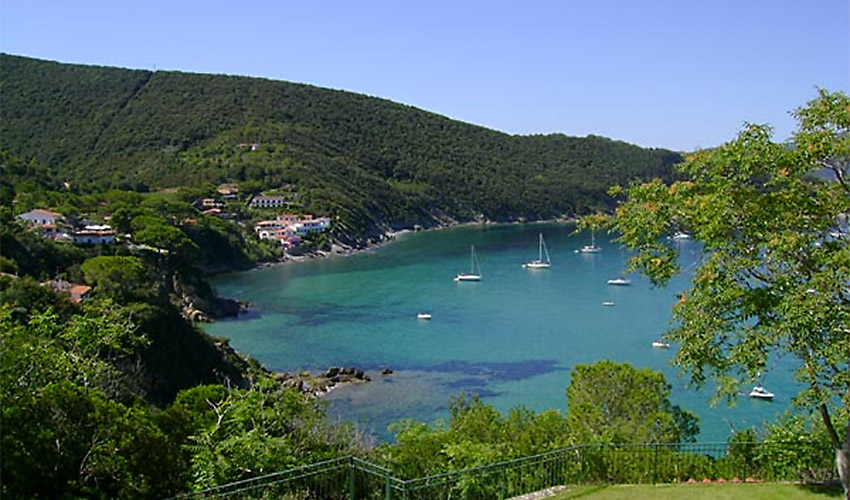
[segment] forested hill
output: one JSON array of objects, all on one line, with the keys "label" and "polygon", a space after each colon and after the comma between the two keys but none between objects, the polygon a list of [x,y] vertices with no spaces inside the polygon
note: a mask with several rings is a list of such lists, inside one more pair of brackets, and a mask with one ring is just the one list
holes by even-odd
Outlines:
[{"label": "forested hill", "polygon": [[202,183],[242,182],[260,191],[284,187],[297,191],[305,208],[340,219],[338,230],[350,236],[418,223],[428,225],[444,220],[543,218],[587,212],[610,206],[606,188],[633,178],[667,177],[680,156],[668,150],[648,149],[600,137],[573,138],[562,135],[515,136],[456,121],[412,107],[353,93],[256,78],[135,70],[64,64],[3,54],[0,60],[0,91],[3,105],[0,126],[3,153],[40,164],[57,181],[68,182],[78,190],[112,187],[142,191]]}]

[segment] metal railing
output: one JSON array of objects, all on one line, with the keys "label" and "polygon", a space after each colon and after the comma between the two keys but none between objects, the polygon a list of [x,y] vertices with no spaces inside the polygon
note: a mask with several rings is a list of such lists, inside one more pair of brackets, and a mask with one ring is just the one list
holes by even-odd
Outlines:
[{"label": "metal railing", "polygon": [[356,457],[341,458],[178,496],[172,498],[197,500],[217,498],[238,499],[325,500],[478,500],[505,499],[558,486],[590,484],[634,484],[686,482],[694,480],[823,482],[837,479],[831,449],[815,443],[737,443],[689,444],[604,444],[576,446],[484,466],[408,480],[397,478],[389,469]]}]

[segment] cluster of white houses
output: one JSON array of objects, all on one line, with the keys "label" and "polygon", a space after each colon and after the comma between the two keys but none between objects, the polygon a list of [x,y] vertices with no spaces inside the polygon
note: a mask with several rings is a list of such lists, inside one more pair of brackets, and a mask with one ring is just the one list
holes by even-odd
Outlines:
[{"label": "cluster of white houses", "polygon": [[35,209],[17,216],[21,220],[25,221],[39,231],[44,237],[56,240],[71,241],[78,244],[111,244],[115,242],[115,232],[109,225],[85,225],[75,228],[66,222],[62,214],[42,209]]},{"label": "cluster of white houses", "polygon": [[[73,227],[67,222],[62,214],[43,209],[35,209],[17,216],[21,220],[25,221],[43,236],[51,239],[91,245],[115,243],[116,232],[108,225],[96,225],[92,224]],[[290,249],[300,244],[303,237],[309,234],[323,232],[329,229],[331,222],[327,217],[318,217],[308,214],[299,214],[286,213],[275,216],[275,219],[259,221],[254,226],[255,233],[262,239],[276,240],[285,249]],[[250,204],[251,208],[276,208],[285,206],[292,201],[288,197],[277,195],[260,195],[253,198]],[[230,218],[229,214],[222,214],[223,203],[213,198],[206,198],[195,202],[204,214],[213,215],[223,218]]]},{"label": "cluster of white houses", "polygon": [[281,214],[272,220],[265,220],[255,223],[254,229],[260,239],[266,239],[278,241],[286,250],[298,245],[303,237],[311,233],[325,232],[330,226],[330,220],[326,217],[315,217],[311,215]]}]

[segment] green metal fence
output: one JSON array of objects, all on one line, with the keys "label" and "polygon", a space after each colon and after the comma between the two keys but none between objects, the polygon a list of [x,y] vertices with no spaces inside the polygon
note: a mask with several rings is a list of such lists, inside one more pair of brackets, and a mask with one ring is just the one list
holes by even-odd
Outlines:
[{"label": "green metal fence", "polygon": [[557,486],[589,484],[634,484],[683,482],[694,480],[823,482],[837,480],[831,448],[811,443],[719,443],[715,444],[664,444],[582,445],[480,467],[420,478],[406,480],[395,477],[389,469],[355,457],[346,457],[179,496],[172,498],[199,500],[216,498],[239,499],[326,500],[476,500],[507,499]]}]

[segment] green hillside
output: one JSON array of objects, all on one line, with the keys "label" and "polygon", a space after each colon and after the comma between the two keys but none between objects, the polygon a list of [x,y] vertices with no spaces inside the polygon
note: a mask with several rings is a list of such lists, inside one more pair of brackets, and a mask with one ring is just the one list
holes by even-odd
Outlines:
[{"label": "green hillside", "polygon": [[335,236],[354,241],[387,228],[479,218],[494,220],[535,219],[583,213],[608,207],[607,187],[637,177],[667,177],[680,155],[666,150],[648,149],[600,137],[575,138],[562,135],[515,136],[456,121],[405,105],[363,95],[265,79],[160,71],[156,72],[64,64],[2,54],[0,61],[0,92],[2,96],[2,152],[43,165],[56,181],[68,182],[81,193],[109,187],[142,191],[202,183],[245,182],[261,190],[293,186],[307,209],[339,218]]}]

